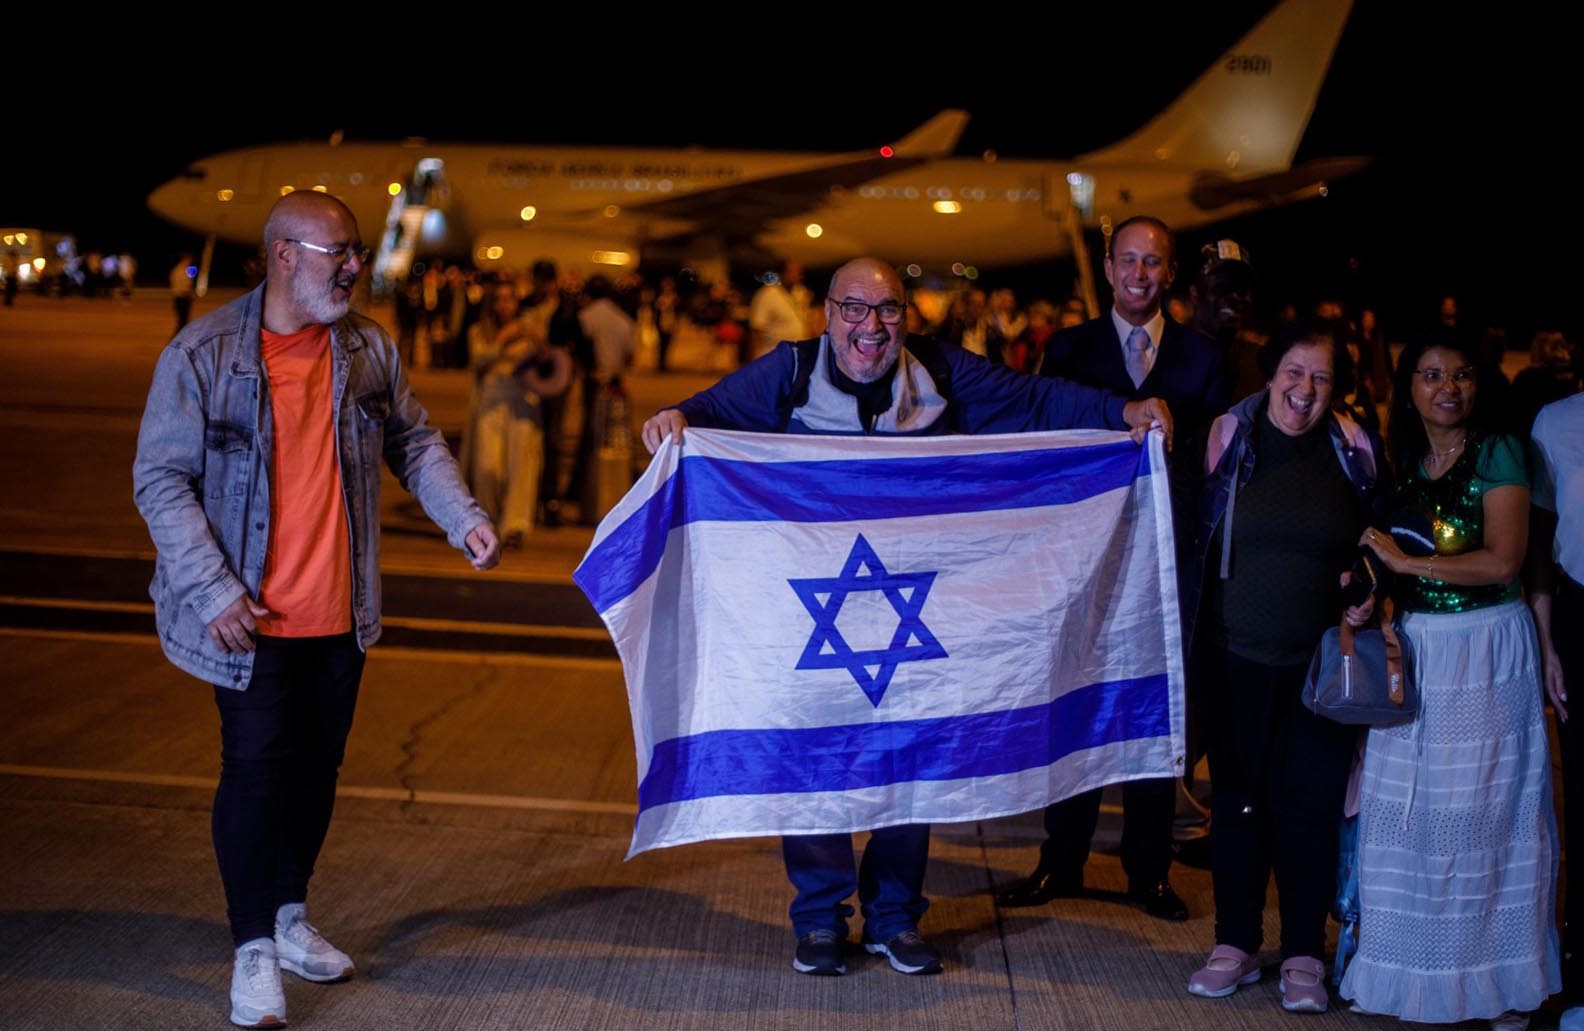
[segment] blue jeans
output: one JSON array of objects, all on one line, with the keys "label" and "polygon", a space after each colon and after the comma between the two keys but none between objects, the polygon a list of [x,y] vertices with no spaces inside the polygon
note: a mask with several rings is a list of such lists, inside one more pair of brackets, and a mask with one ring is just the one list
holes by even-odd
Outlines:
[{"label": "blue jeans", "polygon": [[914,930],[929,905],[922,892],[928,853],[930,828],[928,824],[887,827],[873,831],[855,876],[854,853],[851,834],[838,834],[782,837],[783,857],[788,877],[797,892],[790,909],[795,935],[800,938],[814,930],[830,930],[845,938],[848,932],[847,918],[855,911],[845,900],[857,890],[865,923],[864,936],[868,941],[884,942],[905,931]]}]

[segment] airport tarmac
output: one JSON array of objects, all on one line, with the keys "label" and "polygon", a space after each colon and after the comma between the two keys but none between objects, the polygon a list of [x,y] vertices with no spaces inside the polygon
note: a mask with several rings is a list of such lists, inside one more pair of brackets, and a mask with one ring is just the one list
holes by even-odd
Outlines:
[{"label": "airport tarmac", "polygon": [[[301,1028],[788,1028],[1155,1029],[1388,1026],[1344,1011],[1297,1019],[1280,1013],[1272,948],[1264,981],[1222,1001],[1191,998],[1182,987],[1214,940],[1209,873],[1180,863],[1172,878],[1194,915],[1186,924],[1156,922],[1124,899],[1115,807],[1107,807],[1087,875],[1091,896],[1028,910],[998,910],[989,889],[1030,869],[1041,833],[1038,815],[935,828],[923,931],[944,950],[947,972],[933,979],[898,976],[878,958],[852,953],[845,978],[806,978],[791,970],[790,893],[774,839],[695,844],[624,860],[635,809],[634,758],[621,670],[565,578],[589,542],[588,529],[540,531],[497,572],[478,576],[398,502],[391,482],[383,519],[392,634],[371,652],[341,783],[339,807],[310,897],[312,918],[360,964],[353,982],[323,987],[285,978],[291,1024]],[[211,690],[175,670],[160,655],[139,590],[152,549],[130,499],[130,461],[149,372],[169,330],[169,308],[154,300],[83,302],[26,297],[0,315],[0,474],[8,484],[0,512],[0,1028],[225,1028],[230,946],[209,836],[209,800],[219,765]],[[464,372],[426,372],[413,377],[437,424],[456,430],[468,390]],[[636,374],[637,413],[697,389],[709,376]],[[1276,942],[1274,906],[1267,913],[1267,940]]]}]

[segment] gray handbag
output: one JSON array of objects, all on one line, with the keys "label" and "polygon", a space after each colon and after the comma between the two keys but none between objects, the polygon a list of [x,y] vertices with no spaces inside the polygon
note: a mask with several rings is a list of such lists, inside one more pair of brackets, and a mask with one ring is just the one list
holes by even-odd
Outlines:
[{"label": "gray handbag", "polygon": [[1412,647],[1394,625],[1390,605],[1386,602],[1380,627],[1353,629],[1343,619],[1337,627],[1327,628],[1311,662],[1302,695],[1303,705],[1317,715],[1342,724],[1386,726],[1410,721],[1416,717],[1419,706],[1419,694],[1414,678]]}]

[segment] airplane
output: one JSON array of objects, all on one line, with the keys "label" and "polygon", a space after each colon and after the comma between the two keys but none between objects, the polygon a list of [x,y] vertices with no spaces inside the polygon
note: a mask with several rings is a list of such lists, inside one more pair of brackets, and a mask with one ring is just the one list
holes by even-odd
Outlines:
[{"label": "airplane", "polygon": [[149,195],[151,210],[186,229],[240,243],[257,244],[269,208],[279,196],[300,188],[333,193],[347,203],[376,246],[375,287],[396,282],[423,254],[468,258],[481,267],[524,267],[543,257],[580,272],[633,270],[642,259],[670,254],[721,279],[733,258],[772,256],[827,267],[860,253],[877,254],[917,275],[917,269],[1015,264],[1085,252],[1084,231],[1108,229],[1133,214],[1146,212],[1182,229],[1325,193],[1328,182],[1362,168],[1369,159],[1346,156],[1292,164],[1353,0],[1282,0],[1172,103],[1137,131],[1110,146],[1065,161],[951,157],[969,115],[946,109],[900,141],[872,150],[833,154],[456,144],[343,142],[283,144],[237,149],[202,159]]}]

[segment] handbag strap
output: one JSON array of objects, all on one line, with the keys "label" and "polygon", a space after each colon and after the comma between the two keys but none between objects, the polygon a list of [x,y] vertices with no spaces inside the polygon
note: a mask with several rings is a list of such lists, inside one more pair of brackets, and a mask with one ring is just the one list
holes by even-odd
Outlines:
[{"label": "handbag strap", "polygon": [[1401,707],[1405,700],[1404,673],[1401,644],[1394,623],[1394,610],[1390,598],[1383,598],[1381,627],[1385,645],[1388,679],[1388,696],[1395,705]]},{"label": "handbag strap", "polygon": [[[1405,703],[1404,669],[1401,643],[1394,625],[1394,609],[1390,597],[1382,598],[1380,624],[1385,648],[1388,683],[1388,696],[1391,702],[1400,707]],[[1348,623],[1345,614],[1339,622],[1339,649],[1342,655],[1352,658],[1355,654],[1354,628]]]}]

